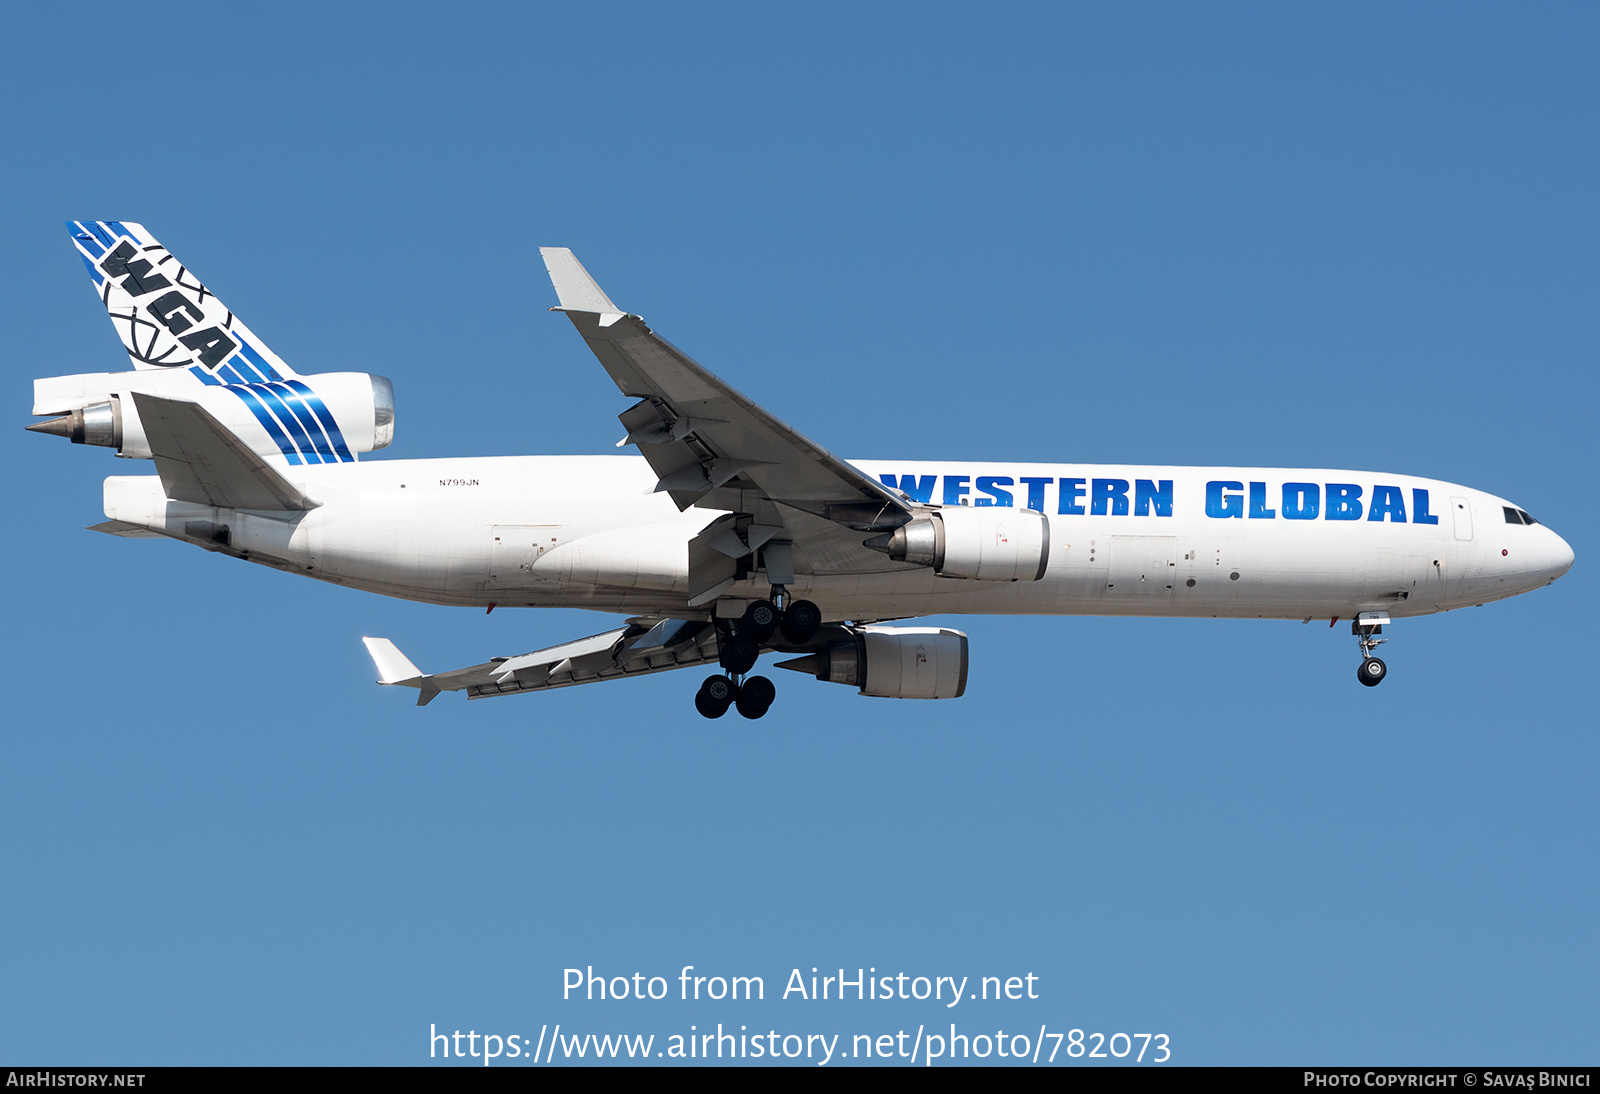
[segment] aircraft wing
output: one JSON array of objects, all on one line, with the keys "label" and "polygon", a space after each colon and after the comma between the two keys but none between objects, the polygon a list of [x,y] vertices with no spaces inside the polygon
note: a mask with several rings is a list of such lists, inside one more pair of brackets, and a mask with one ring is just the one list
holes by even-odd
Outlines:
[{"label": "aircraft wing", "polygon": [[716,629],[708,622],[663,619],[632,623],[618,629],[514,657],[498,657],[482,664],[435,674],[424,674],[387,638],[367,637],[363,640],[378,670],[380,684],[419,688],[418,705],[425,705],[442,691],[466,691],[469,699],[552,689],[718,662]]},{"label": "aircraft wing", "polygon": [[622,392],[640,401],[619,416],[628,434],[621,443],[636,444],[658,477],[656,490],[669,493],[680,510],[695,506],[747,515],[754,531],[742,525],[737,532],[746,540],[779,538],[793,542],[799,567],[815,572],[873,572],[909,568],[861,545],[863,534],[889,531],[911,520],[911,508],[902,497],[808,439],[721,380],[653,332],[642,319],[619,310],[567,248],[540,249],[564,311]]}]

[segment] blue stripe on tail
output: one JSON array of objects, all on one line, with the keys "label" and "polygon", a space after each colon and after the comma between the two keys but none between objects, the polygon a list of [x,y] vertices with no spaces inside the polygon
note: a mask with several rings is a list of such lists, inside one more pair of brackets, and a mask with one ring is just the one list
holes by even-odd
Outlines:
[{"label": "blue stripe on tail", "polygon": [[310,408],[322,425],[337,454],[342,462],[355,462],[355,457],[349,450],[335,419],[321,398],[308,386],[297,380],[285,380],[284,384],[300,394],[305,404]]},{"label": "blue stripe on tail", "polygon": [[263,385],[255,385],[250,388],[257,396],[271,408],[281,424],[291,437],[301,456],[308,465],[325,462],[317,455],[315,448],[298,419],[271,388]]},{"label": "blue stripe on tail", "polygon": [[338,462],[329,442],[311,410],[304,403],[297,394],[281,382],[265,386],[271,391],[278,395],[289,408],[303,428],[317,453],[328,463]]},{"label": "blue stripe on tail", "polygon": [[271,413],[250,387],[242,385],[227,385],[228,390],[232,391],[249,407],[291,465],[298,465],[302,462],[294,446],[284,433]]},{"label": "blue stripe on tail", "polygon": [[244,338],[235,334],[241,346],[241,352],[249,363],[257,369],[262,375],[264,380],[272,381],[281,380],[282,376],[266,361],[265,357]]},{"label": "blue stripe on tail", "polygon": [[89,258],[98,259],[106,250],[90,231],[81,222],[67,221],[67,226],[76,246],[82,251],[88,252]]}]

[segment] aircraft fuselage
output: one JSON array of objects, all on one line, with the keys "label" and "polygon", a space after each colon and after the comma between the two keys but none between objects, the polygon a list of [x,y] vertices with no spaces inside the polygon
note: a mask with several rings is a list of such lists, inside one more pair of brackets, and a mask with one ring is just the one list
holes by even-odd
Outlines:
[{"label": "aircraft fuselage", "polygon": [[[1396,617],[1424,615],[1504,598],[1548,584],[1571,567],[1572,549],[1543,524],[1509,523],[1512,502],[1467,487],[1420,477],[1350,470],[888,461],[852,462],[922,505],[1033,508],[1049,517],[1050,554],[1042,579],[1002,582],[953,579],[884,559],[878,572],[811,573],[802,557],[790,591],[820,604],[828,619],[868,619],[934,614],[1076,614],[1299,619],[1384,611]],[[719,514],[699,507],[679,512],[643,459],[635,456],[531,456],[379,461],[295,468],[293,478],[322,504],[309,512],[269,516],[167,500],[156,477],[119,477],[106,481],[106,516],[275,567],[373,592],[436,604],[562,607],[690,617],[687,542]],[[723,595],[723,613],[769,594],[767,576],[756,570]]]}]

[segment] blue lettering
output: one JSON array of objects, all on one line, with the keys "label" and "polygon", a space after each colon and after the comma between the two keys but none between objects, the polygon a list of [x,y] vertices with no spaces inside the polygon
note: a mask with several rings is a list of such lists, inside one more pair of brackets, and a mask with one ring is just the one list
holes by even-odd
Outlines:
[{"label": "blue lettering", "polygon": [[1171,517],[1174,491],[1173,480],[1160,480],[1159,485],[1151,480],[1137,479],[1135,485],[1134,516],[1148,516],[1153,503],[1156,516]]},{"label": "blue lettering", "polygon": [[1085,510],[1080,501],[1085,495],[1084,485],[1087,480],[1083,478],[1061,478],[1060,483],[1058,506],[1058,514],[1085,515]]},{"label": "blue lettering", "polygon": [[1129,481],[1120,479],[1093,479],[1091,486],[1091,515],[1108,515],[1108,502],[1110,509],[1110,515],[1124,516],[1129,514],[1129,503],[1127,495],[1129,488]]},{"label": "blue lettering", "polygon": [[956,505],[961,504],[961,497],[970,493],[968,485],[969,475],[954,476],[946,474],[944,478],[943,505]]},{"label": "blue lettering", "polygon": [[1429,513],[1429,493],[1428,489],[1413,488],[1413,523],[1421,525],[1438,525],[1438,517]]},{"label": "blue lettering", "polygon": [[1267,484],[1263,482],[1250,482],[1249,487],[1249,518],[1254,519],[1270,519],[1276,517],[1276,511],[1266,507],[1267,499]]},{"label": "blue lettering", "polygon": [[1045,486],[1054,480],[1050,478],[1028,477],[1022,477],[1019,481],[1028,487],[1028,495],[1027,508],[1040,513],[1044,512],[1044,492]]},{"label": "blue lettering", "polygon": [[1282,509],[1284,518],[1294,520],[1315,520],[1320,514],[1320,487],[1313,483],[1285,483],[1282,488]]},{"label": "blue lettering", "polygon": [[1235,481],[1213,481],[1207,483],[1206,516],[1214,518],[1244,518],[1244,495],[1224,493],[1229,490],[1240,491],[1244,490],[1243,483]]},{"label": "blue lettering", "polygon": [[1326,487],[1327,506],[1325,520],[1357,520],[1361,518],[1363,507],[1360,500],[1364,490],[1359,485],[1351,484],[1329,483]]},{"label": "blue lettering", "polygon": [[882,482],[891,488],[901,491],[917,502],[925,504],[930,502],[937,476],[922,476],[920,480],[914,475],[904,475],[897,483],[895,474],[884,473],[880,477]]},{"label": "blue lettering", "polygon": [[974,506],[997,506],[1010,507],[1015,504],[1011,492],[1000,487],[1013,485],[1013,479],[1009,477],[981,476],[977,480],[977,489],[991,496],[977,498]]},{"label": "blue lettering", "polygon": [[1371,521],[1382,522],[1387,515],[1393,523],[1406,523],[1406,512],[1401,489],[1394,486],[1380,486],[1375,486],[1367,519]]}]

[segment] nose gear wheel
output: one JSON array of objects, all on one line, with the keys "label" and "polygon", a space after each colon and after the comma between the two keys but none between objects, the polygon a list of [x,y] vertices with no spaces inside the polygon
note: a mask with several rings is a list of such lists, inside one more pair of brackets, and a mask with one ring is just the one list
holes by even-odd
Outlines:
[{"label": "nose gear wheel", "polygon": [[1387,670],[1385,662],[1374,655],[1376,647],[1388,641],[1378,636],[1382,630],[1381,624],[1365,624],[1358,622],[1352,624],[1352,632],[1358,639],[1362,660],[1358,668],[1357,677],[1361,684],[1374,688],[1386,678]]}]

